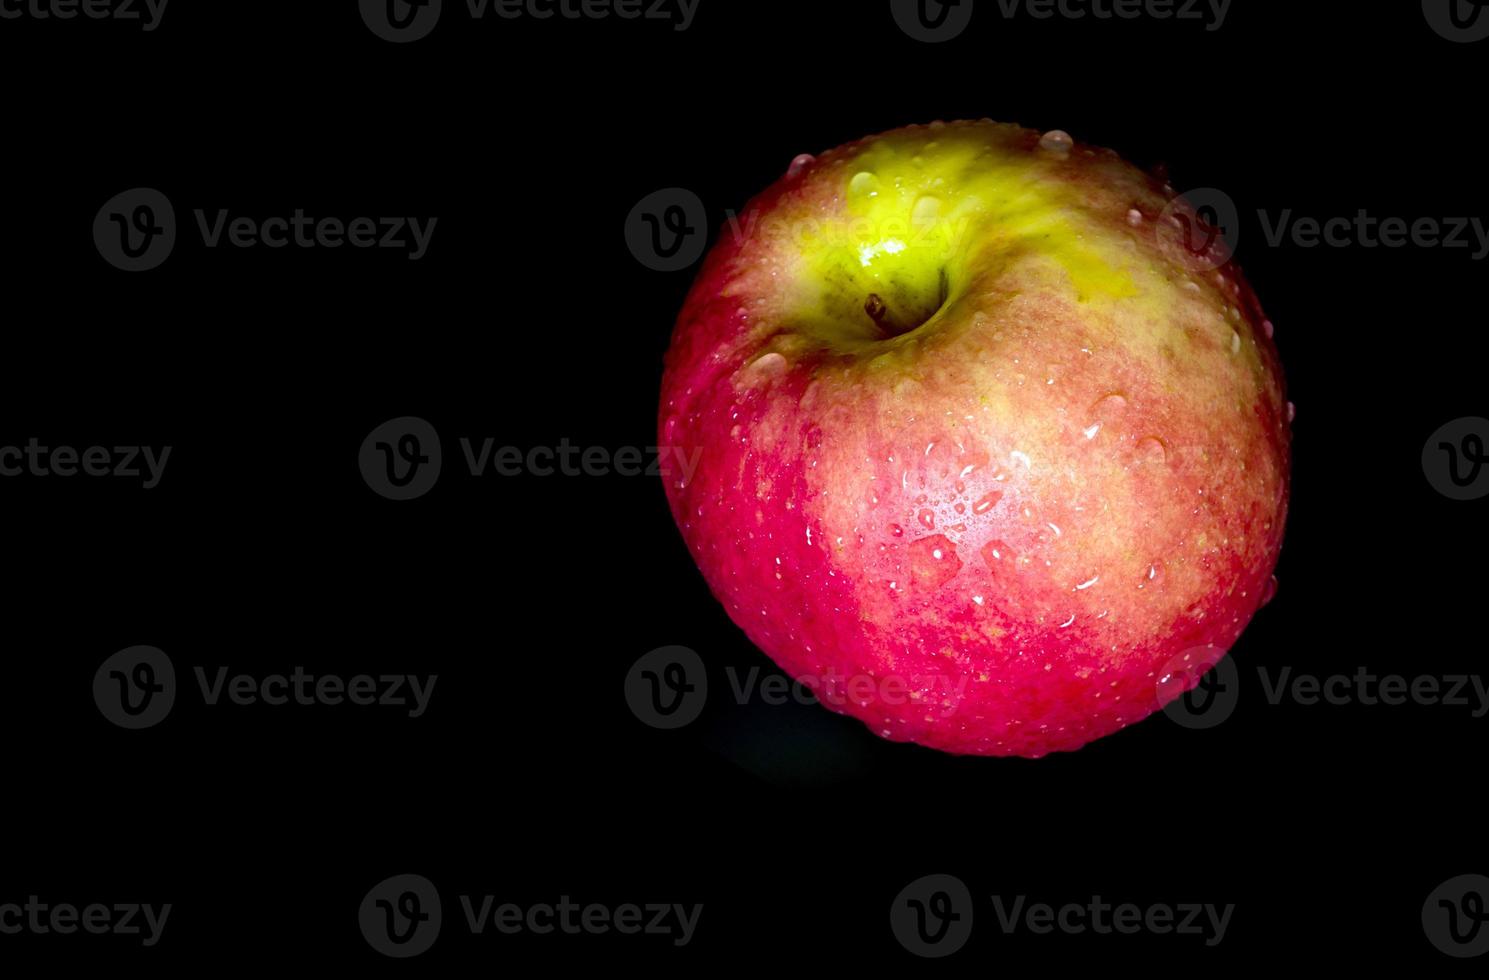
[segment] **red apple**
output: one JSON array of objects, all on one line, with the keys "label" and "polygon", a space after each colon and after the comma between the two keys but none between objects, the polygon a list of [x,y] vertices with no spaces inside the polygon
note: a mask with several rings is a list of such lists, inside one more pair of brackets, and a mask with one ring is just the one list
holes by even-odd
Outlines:
[{"label": "red apple", "polygon": [[1190,205],[1112,152],[986,120],[910,127],[800,159],[752,204],[710,253],[681,312],[667,358],[659,418],[661,444],[699,451],[697,470],[666,485],[671,511],[712,591],[753,642],[830,707],[858,718],[880,736],[956,753],[1034,756],[1077,747],[1141,719],[1198,681],[1193,651],[1230,648],[1266,596],[1282,538],[1288,496],[1290,428],[1278,356],[1257,297],[1219,248],[1196,249]]}]

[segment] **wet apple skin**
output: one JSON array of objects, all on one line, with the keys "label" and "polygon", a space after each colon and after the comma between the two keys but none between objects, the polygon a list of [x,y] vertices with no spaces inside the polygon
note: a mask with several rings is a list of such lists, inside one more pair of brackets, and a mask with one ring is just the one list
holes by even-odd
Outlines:
[{"label": "wet apple skin", "polygon": [[[665,486],[672,514],[710,588],[750,640],[832,709],[857,717],[879,736],[955,753],[1030,756],[1072,750],[1141,719],[1194,684],[1219,651],[1230,649],[1267,595],[1283,535],[1289,487],[1290,428],[1280,363],[1261,304],[1234,264],[1184,247],[1185,204],[1160,183],[1108,152],[1079,144],[1052,154],[1033,131],[986,122],[903,129],[832,150],[780,180],[744,209],[740,235],[726,228],[691,288],[667,354],[659,418],[660,444],[699,454],[691,478],[674,473]],[[910,305],[932,267],[950,267],[951,295],[928,324],[895,337],[854,320],[858,292],[877,283]],[[938,242],[932,226],[920,252],[879,248],[903,233],[900,212],[923,217],[927,195],[972,214]],[[841,298],[819,288],[825,278],[844,284]]]}]

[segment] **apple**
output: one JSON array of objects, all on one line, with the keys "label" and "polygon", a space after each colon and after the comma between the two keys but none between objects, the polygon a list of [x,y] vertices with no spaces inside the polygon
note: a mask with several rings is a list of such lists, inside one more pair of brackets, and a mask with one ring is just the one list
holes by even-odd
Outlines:
[{"label": "apple", "polygon": [[1273,586],[1289,493],[1290,420],[1278,355],[1259,301],[1216,239],[1174,191],[1106,149],[987,120],[907,127],[796,161],[712,248],[684,304],[667,355],[659,412],[660,443],[700,452],[692,478],[668,478],[670,510],[711,590],[754,644],[831,708],[858,718],[879,736],[961,754],[1036,756],[1074,749],[1145,717],[1190,687],[1236,640]]}]

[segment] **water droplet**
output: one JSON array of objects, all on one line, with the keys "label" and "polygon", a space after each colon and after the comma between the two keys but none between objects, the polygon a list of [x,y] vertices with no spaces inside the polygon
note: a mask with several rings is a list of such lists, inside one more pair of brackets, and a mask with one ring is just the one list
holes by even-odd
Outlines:
[{"label": "water droplet", "polygon": [[1242,343],[1239,333],[1233,330],[1232,332],[1231,345],[1231,351],[1234,355],[1240,352]]},{"label": "water droplet", "polygon": [[1287,406],[1288,418],[1290,423],[1294,422],[1296,418],[1297,412],[1296,406],[1293,402],[1289,401]]},{"label": "water droplet", "polygon": [[1004,568],[1012,566],[1013,553],[1003,541],[995,539],[984,545],[979,552],[990,570],[1001,573]]},{"label": "water droplet", "polygon": [[849,189],[852,194],[860,196],[868,195],[873,196],[877,195],[878,179],[872,172],[863,171],[856,174],[850,182]]},{"label": "water droplet", "polygon": [[1275,574],[1270,577],[1265,589],[1260,607],[1266,606],[1275,598],[1278,591],[1279,583]]},{"label": "water droplet", "polygon": [[810,154],[800,154],[792,160],[788,168],[787,177],[792,178],[798,177],[804,170],[807,167],[814,163],[816,158]]},{"label": "water droplet", "polygon": [[912,209],[911,220],[913,227],[922,231],[926,230],[934,226],[939,218],[942,202],[937,196],[928,195],[920,198],[916,201]]},{"label": "water droplet", "polygon": [[1163,441],[1157,437],[1150,436],[1140,440],[1135,448],[1135,455],[1141,460],[1153,463],[1164,463],[1167,458],[1167,450]]},{"label": "water droplet", "polygon": [[919,523],[927,529],[934,529],[935,525],[935,516],[932,510],[928,508],[921,510],[917,516]]},{"label": "water droplet", "polygon": [[1001,498],[1002,493],[998,491],[991,491],[983,496],[973,504],[974,513],[980,515],[985,513],[998,503]]},{"label": "water droplet", "polygon": [[891,524],[889,529],[893,537],[903,537],[903,528],[897,524]]},{"label": "water droplet", "polygon": [[935,588],[944,584],[957,574],[962,564],[951,541],[943,535],[935,535],[912,542],[908,548],[913,579],[917,586]]},{"label": "water droplet", "polygon": [[1128,224],[1134,227],[1140,226],[1143,221],[1142,213],[1136,209],[1130,209],[1127,214],[1127,220]]},{"label": "water droplet", "polygon": [[762,375],[775,375],[783,372],[787,366],[786,359],[780,354],[776,352],[769,352],[754,361],[749,365],[749,369]]},{"label": "water droplet", "polygon": [[1067,133],[1061,130],[1053,130],[1045,133],[1040,139],[1039,144],[1041,149],[1062,154],[1068,153],[1074,144],[1072,137]]},{"label": "water droplet", "polygon": [[1111,392],[1094,402],[1089,411],[1095,420],[1103,422],[1113,421],[1127,405],[1127,399],[1119,392]]},{"label": "water droplet", "polygon": [[1274,337],[1275,329],[1273,322],[1268,319],[1263,321],[1263,327],[1265,334],[1268,339],[1272,339]]}]

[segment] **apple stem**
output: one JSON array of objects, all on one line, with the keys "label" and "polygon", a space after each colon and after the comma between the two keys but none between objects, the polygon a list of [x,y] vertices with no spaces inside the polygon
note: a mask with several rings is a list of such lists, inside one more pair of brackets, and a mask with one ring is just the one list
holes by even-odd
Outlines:
[{"label": "apple stem", "polygon": [[865,311],[884,335],[890,337],[898,335],[904,331],[894,318],[884,300],[876,293],[872,293],[868,296],[865,306]]}]

